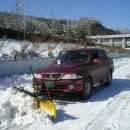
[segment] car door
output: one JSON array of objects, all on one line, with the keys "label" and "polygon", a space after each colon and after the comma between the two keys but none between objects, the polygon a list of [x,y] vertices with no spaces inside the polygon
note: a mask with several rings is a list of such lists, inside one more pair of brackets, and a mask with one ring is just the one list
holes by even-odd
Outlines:
[{"label": "car door", "polygon": [[92,57],[92,76],[93,80],[95,83],[99,81],[102,77],[102,74],[103,72],[101,63],[94,63],[93,61],[96,59],[100,59],[99,55],[98,50],[93,50]]},{"label": "car door", "polygon": [[105,54],[104,50],[99,50],[98,53],[99,56],[101,61],[101,66],[102,70],[101,75],[101,79],[104,79],[105,78],[107,74],[108,64],[108,59],[106,53]]}]

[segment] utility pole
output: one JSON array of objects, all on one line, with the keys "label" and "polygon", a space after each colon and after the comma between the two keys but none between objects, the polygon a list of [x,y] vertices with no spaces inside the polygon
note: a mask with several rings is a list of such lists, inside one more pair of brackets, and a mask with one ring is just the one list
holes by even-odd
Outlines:
[{"label": "utility pole", "polygon": [[17,35],[18,40],[19,38],[18,34],[19,26],[19,0],[16,0],[16,4],[15,2],[16,6],[15,4],[16,8],[16,25]]},{"label": "utility pole", "polygon": [[15,1],[16,11],[16,25],[17,37],[19,40],[19,33],[18,33],[21,29],[21,16],[23,15],[23,11],[22,0],[17,0]]},{"label": "utility pole", "polygon": [[24,41],[26,38],[26,29],[25,16],[25,0],[24,0],[23,7],[23,13],[24,25]]}]

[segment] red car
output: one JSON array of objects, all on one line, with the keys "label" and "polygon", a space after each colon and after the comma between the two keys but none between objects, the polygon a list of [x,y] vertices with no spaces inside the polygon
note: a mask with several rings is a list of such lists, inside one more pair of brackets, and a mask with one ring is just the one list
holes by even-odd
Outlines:
[{"label": "red car", "polygon": [[79,97],[82,99],[87,99],[91,94],[92,88],[100,84],[111,85],[112,79],[112,74],[114,70],[113,60],[107,55],[104,49],[94,48],[83,48],[81,49],[76,49],[64,51],[61,52],[55,61],[45,69],[40,70],[35,73],[35,79],[33,79],[33,83],[35,87],[39,90],[46,91],[46,82],[49,81],[54,81],[55,86],[51,89],[51,93],[56,93],[54,92],[63,93],[69,93],[74,92],[79,93]]}]

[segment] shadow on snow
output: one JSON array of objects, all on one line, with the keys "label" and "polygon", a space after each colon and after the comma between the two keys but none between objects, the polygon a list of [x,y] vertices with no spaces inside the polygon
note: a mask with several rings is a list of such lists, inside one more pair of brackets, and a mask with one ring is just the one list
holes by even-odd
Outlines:
[{"label": "shadow on snow", "polygon": [[56,119],[56,122],[60,122],[65,120],[69,120],[69,119],[73,120],[77,119],[76,117],[69,115],[66,113],[65,112],[62,108],[68,105],[69,104],[84,103],[91,102],[104,101],[110,98],[112,98],[117,95],[123,92],[124,91],[130,91],[130,80],[128,79],[113,79],[111,86],[107,87],[105,86],[101,86],[97,88],[93,89],[93,91],[91,97],[87,100],[81,100],[79,99],[77,94],[68,94],[62,97],[61,100],[62,100],[60,103],[59,99],[56,99],[55,101],[58,106],[60,106],[59,110],[58,108],[57,111],[57,115],[58,115]]}]

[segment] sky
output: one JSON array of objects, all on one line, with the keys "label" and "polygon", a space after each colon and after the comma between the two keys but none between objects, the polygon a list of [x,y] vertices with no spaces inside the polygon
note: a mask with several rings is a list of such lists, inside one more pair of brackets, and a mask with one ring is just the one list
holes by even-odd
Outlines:
[{"label": "sky", "polygon": [[[130,29],[130,0],[21,0],[23,4],[24,2],[25,11],[25,15],[29,15],[34,16],[48,18],[52,17],[52,16],[58,19],[72,19],[77,20],[81,18],[82,17],[88,16],[89,17],[93,17],[101,21],[104,26],[108,28],[117,28],[124,29],[126,28]],[[0,11],[13,12],[15,9],[15,1],[17,0],[0,0]]]}]

